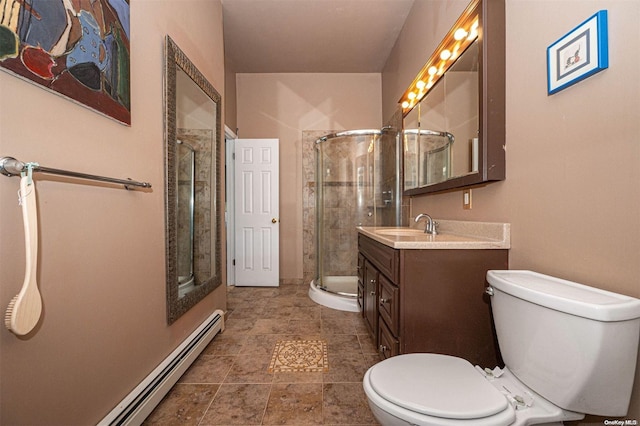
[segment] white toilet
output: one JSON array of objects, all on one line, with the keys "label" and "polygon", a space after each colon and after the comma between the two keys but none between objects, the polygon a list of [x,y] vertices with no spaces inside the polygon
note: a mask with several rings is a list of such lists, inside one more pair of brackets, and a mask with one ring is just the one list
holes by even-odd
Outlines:
[{"label": "white toilet", "polygon": [[484,370],[460,358],[446,355],[423,353],[401,355],[387,359],[371,367],[364,377],[363,386],[374,415],[383,426],[417,425],[484,426],[554,424],[583,418],[585,414],[622,418],[627,412],[634,378],[640,334],[640,300],[529,271],[488,271],[487,280],[498,341],[505,364],[505,369]]}]

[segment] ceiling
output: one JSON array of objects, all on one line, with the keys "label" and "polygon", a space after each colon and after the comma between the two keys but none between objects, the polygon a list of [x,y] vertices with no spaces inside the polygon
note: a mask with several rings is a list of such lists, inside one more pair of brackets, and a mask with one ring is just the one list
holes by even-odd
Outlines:
[{"label": "ceiling", "polygon": [[225,58],[237,73],[362,73],[381,72],[415,0],[222,0],[224,27]]}]

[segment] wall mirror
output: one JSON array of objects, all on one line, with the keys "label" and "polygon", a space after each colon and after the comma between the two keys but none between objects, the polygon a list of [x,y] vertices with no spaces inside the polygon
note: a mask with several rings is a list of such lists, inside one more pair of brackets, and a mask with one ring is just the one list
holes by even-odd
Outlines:
[{"label": "wall mirror", "polygon": [[219,94],[171,38],[167,35],[165,45],[165,78],[164,82],[165,126],[165,197],[167,321],[172,323],[214,289],[221,284],[221,219],[219,210],[221,168],[219,158],[221,146],[221,98]]},{"label": "wall mirror", "polygon": [[404,165],[404,189],[407,196],[441,191],[505,179],[505,127],[504,36],[505,20],[503,0],[474,0],[469,5],[429,59],[400,100],[403,113]]}]

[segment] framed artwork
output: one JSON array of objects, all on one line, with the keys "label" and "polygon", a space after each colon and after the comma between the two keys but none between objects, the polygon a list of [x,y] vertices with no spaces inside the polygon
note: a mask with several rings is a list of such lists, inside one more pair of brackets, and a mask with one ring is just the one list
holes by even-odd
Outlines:
[{"label": "framed artwork", "polygon": [[547,48],[547,59],[548,95],[553,94],[590,76],[608,67],[608,43],[607,10],[600,10]]},{"label": "framed artwork", "polygon": [[130,85],[129,0],[0,0],[0,68],[127,125],[131,125]]}]

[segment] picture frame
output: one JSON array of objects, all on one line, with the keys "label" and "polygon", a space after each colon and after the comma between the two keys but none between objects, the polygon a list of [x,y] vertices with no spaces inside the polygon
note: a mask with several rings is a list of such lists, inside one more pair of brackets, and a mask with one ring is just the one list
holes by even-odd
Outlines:
[{"label": "picture frame", "polygon": [[600,10],[551,45],[547,49],[547,84],[548,96],[556,93],[596,73],[608,68],[608,37],[607,10]]}]

